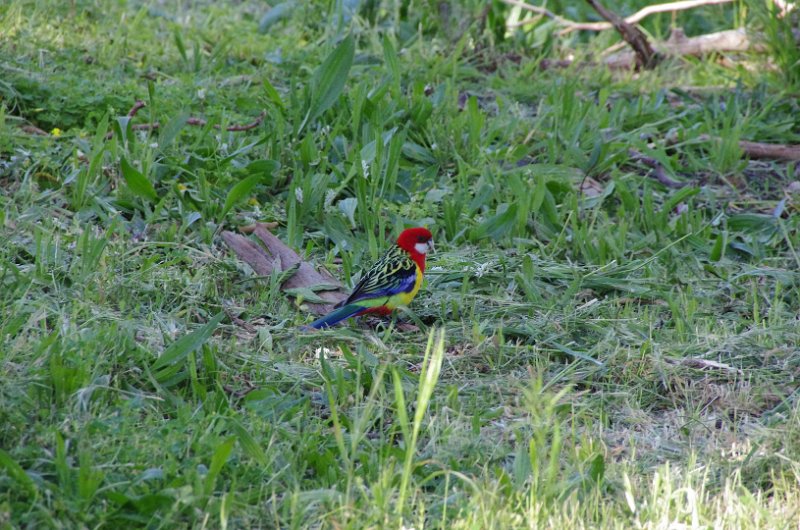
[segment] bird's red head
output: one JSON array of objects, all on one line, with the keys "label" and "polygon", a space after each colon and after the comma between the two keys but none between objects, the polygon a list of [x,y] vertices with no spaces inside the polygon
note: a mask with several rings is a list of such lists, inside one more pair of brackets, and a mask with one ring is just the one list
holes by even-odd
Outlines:
[{"label": "bird's red head", "polygon": [[405,229],[399,236],[397,240],[398,246],[407,251],[423,272],[425,269],[425,256],[427,252],[433,249],[432,233],[427,228],[421,227]]}]

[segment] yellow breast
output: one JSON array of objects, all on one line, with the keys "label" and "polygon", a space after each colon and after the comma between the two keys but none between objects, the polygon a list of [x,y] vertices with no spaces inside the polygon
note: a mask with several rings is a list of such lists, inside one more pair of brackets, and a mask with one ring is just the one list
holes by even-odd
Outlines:
[{"label": "yellow breast", "polygon": [[419,291],[423,281],[423,274],[418,265],[416,267],[416,279],[413,287],[411,291],[406,293],[399,293],[391,297],[386,304],[387,307],[393,309],[399,306],[404,306],[410,304]]}]

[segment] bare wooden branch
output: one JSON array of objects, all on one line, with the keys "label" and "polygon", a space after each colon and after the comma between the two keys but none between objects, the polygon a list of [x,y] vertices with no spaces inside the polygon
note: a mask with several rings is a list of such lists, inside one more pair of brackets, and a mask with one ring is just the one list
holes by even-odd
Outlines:
[{"label": "bare wooden branch", "polygon": [[[504,4],[517,7],[527,11],[543,15],[558,22],[563,25],[570,26],[570,27],[577,24],[576,22],[566,19],[542,7],[529,4],[520,0],[501,0]],[[526,23],[530,23],[533,21],[523,21],[518,25],[523,25]]]},{"label": "bare wooden branch", "polygon": [[[243,124],[236,124],[226,127],[225,130],[231,132],[238,132],[250,130],[256,128],[262,123],[266,116],[266,112],[262,111],[259,116],[251,122]],[[154,123],[136,124],[131,125],[131,130],[156,130],[160,128],[159,122],[152,122]],[[137,100],[127,114],[128,117],[133,118],[141,108],[146,106],[145,102],[141,100]],[[196,117],[189,117],[186,122],[188,125],[201,127],[207,125],[207,120]],[[109,131],[106,136],[106,140],[113,136],[113,131]],[[213,128],[220,129],[220,124],[215,124]]]},{"label": "bare wooden branch", "polygon": [[[761,45],[752,41],[744,29],[729,30],[693,37],[686,37],[681,28],[675,28],[667,41],[653,43],[655,49],[666,56],[702,56],[706,54],[717,52],[731,52],[753,50],[757,51],[761,49]],[[608,56],[600,63],[612,69],[630,69],[636,65],[637,57],[633,51],[626,50]],[[569,67],[573,62],[569,60],[551,60],[545,59],[540,64],[541,69],[562,68]],[[585,65],[592,66],[592,62]]]},{"label": "bare wooden branch", "polygon": [[[262,123],[266,115],[266,111],[262,111],[260,115],[253,121],[249,123],[245,124],[241,124],[228,126],[225,130],[231,132],[237,132],[249,130],[255,128]],[[214,127],[218,127],[218,125]]]},{"label": "bare wooden branch", "polygon": [[[543,15],[556,21],[565,28],[558,33],[562,35],[575,31],[601,31],[613,29],[613,25],[609,22],[579,22],[570,20],[555,14],[542,7],[525,3],[519,0],[502,0],[505,4],[519,7],[527,11]],[[660,13],[681,11],[709,5],[717,5],[731,3],[736,0],[682,0],[648,6],[625,18],[625,23],[636,24],[651,15]],[[534,18],[507,25],[510,29],[536,23],[538,19]],[[781,10],[781,15],[793,8],[792,4],[785,5],[784,0],[773,0]]]},{"label": "bare wooden branch", "polygon": [[682,183],[674,180],[668,175],[663,165],[656,159],[645,155],[633,149],[628,150],[632,161],[641,163],[653,169],[652,170],[649,175],[662,184],[670,188],[677,189],[684,187],[687,183]]},{"label": "bare wooden branch", "polygon": [[[684,0],[680,1],[652,5],[648,6],[625,18],[624,21],[629,24],[636,24],[651,15],[660,13],[681,11],[709,5],[715,5],[731,3],[735,0]],[[562,34],[577,30],[600,31],[611,29],[615,26],[608,22],[593,22],[589,23],[573,22],[561,32]]]},{"label": "bare wooden branch", "polygon": [[637,64],[641,67],[648,69],[652,69],[661,61],[662,57],[652,47],[642,31],[628,23],[618,15],[605,7],[596,0],[587,0],[587,2],[604,18],[612,24],[622,37],[633,49],[637,57]]},{"label": "bare wooden branch", "polygon": [[41,136],[49,136],[49,133],[35,126],[31,125],[23,125],[20,127],[23,132],[29,134]]},{"label": "bare wooden branch", "polygon": [[[752,50],[759,50],[760,46],[752,42],[744,29],[729,30],[688,38],[680,28],[675,28],[667,41],[655,44],[656,49],[665,56],[701,56],[715,52],[728,52]],[[605,65],[613,69],[625,69],[630,68],[636,64],[636,54],[630,51],[624,51],[607,57],[604,61]]]},{"label": "bare wooden branch", "polygon": [[127,115],[129,117],[131,117],[135,116],[138,111],[139,110],[145,106],[147,106],[145,102],[141,100],[137,100],[129,111]]},{"label": "bare wooden branch", "polygon": [[222,238],[231,249],[258,274],[262,276],[270,276],[274,271],[281,272],[297,267],[296,272],[286,279],[281,286],[281,290],[303,288],[311,288],[321,285],[340,286],[336,289],[324,290],[314,293],[330,303],[306,303],[308,310],[316,314],[325,314],[332,310],[335,304],[345,299],[347,295],[338,280],[325,270],[318,270],[309,263],[302,260],[299,255],[268,230],[264,224],[257,224],[253,232],[262,242],[263,246],[240,234],[228,231],[222,232]]},{"label": "bare wooden branch", "polygon": [[800,161],[800,145],[770,144],[740,140],[739,145],[743,152],[752,158],[796,161]]}]

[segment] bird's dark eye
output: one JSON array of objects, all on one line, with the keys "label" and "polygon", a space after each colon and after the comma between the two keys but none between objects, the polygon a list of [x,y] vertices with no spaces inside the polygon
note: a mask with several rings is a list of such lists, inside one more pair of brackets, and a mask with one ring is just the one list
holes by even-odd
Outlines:
[{"label": "bird's dark eye", "polygon": [[419,236],[418,238],[418,242],[423,243],[427,242],[427,238],[424,236]]}]

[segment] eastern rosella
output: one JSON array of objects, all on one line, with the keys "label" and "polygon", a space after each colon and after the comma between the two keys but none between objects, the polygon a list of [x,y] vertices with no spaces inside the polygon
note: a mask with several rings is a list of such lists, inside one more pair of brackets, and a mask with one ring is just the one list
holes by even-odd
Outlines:
[{"label": "eastern rosella", "polygon": [[433,249],[432,234],[427,228],[408,228],[400,234],[395,245],[384,254],[361,279],[347,299],[337,305],[335,310],[310,324],[312,328],[320,329],[332,326],[348,318],[368,314],[388,315],[399,306],[409,305],[421,287],[425,265],[426,252]]}]

